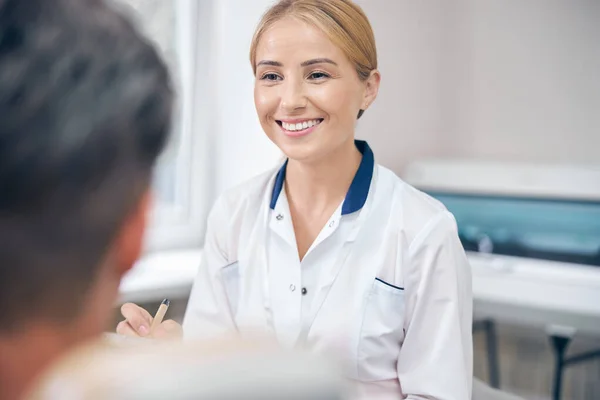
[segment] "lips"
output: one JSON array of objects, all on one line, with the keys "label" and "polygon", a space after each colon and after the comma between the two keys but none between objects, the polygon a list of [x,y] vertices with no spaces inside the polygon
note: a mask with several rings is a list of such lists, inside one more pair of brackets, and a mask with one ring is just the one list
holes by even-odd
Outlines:
[{"label": "lips", "polygon": [[277,122],[284,130],[292,132],[296,132],[306,130],[315,126],[319,125],[323,120],[321,117],[316,119],[296,120],[292,121],[288,121],[278,120]]},{"label": "lips", "polygon": [[305,119],[283,120],[276,120],[276,122],[280,127],[283,133],[287,136],[292,138],[296,138],[300,137],[305,136],[313,132],[320,125],[324,118],[317,118],[315,119]]}]

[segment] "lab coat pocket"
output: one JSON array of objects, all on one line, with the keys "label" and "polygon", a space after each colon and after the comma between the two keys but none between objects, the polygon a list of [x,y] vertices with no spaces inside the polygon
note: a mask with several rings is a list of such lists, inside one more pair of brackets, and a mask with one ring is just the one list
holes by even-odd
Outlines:
[{"label": "lab coat pocket", "polygon": [[357,356],[357,365],[358,379],[366,381],[373,381],[397,378],[397,361],[404,335],[403,327],[404,313],[404,290],[377,278],[373,282],[372,286],[365,296],[365,305]]},{"label": "lab coat pocket", "polygon": [[235,317],[237,313],[239,299],[240,285],[239,267],[239,263],[237,261],[226,266],[221,269],[221,275],[223,284],[227,297],[232,316]]}]

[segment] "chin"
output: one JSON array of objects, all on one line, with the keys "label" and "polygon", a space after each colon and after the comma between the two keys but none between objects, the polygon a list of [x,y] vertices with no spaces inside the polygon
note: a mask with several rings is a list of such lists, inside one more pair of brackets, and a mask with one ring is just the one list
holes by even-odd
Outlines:
[{"label": "chin", "polygon": [[290,159],[297,161],[303,161],[307,162],[318,158],[321,154],[320,148],[313,143],[308,143],[278,143],[277,145],[286,156]]}]

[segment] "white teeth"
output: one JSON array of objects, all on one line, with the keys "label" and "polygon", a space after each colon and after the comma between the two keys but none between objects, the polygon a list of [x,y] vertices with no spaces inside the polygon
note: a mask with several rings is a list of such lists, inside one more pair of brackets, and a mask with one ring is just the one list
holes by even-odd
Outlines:
[{"label": "white teeth", "polygon": [[291,123],[282,122],[282,127],[287,130],[290,131],[298,131],[302,130],[307,129],[320,123],[320,120],[307,120],[309,121],[304,121],[300,123],[295,123],[289,124]]}]

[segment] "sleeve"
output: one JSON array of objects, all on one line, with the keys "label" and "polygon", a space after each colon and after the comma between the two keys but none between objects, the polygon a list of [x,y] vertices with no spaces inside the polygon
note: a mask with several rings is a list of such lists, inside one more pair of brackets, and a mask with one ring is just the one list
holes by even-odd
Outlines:
[{"label": "sleeve", "polygon": [[462,400],[471,399],[473,367],[472,328],[472,279],[469,263],[458,236],[455,219],[449,212],[445,211],[429,222],[417,236],[409,247],[408,264],[404,279],[406,292],[405,315],[405,338],[398,358],[397,369],[403,392],[407,399],[450,400]]},{"label": "sleeve", "polygon": [[202,261],[191,291],[183,321],[184,337],[194,339],[208,339],[235,333],[236,329],[234,324],[220,270],[231,262],[228,258],[226,247],[229,223],[226,208],[223,200],[219,198],[208,216],[206,237],[202,255]]}]

